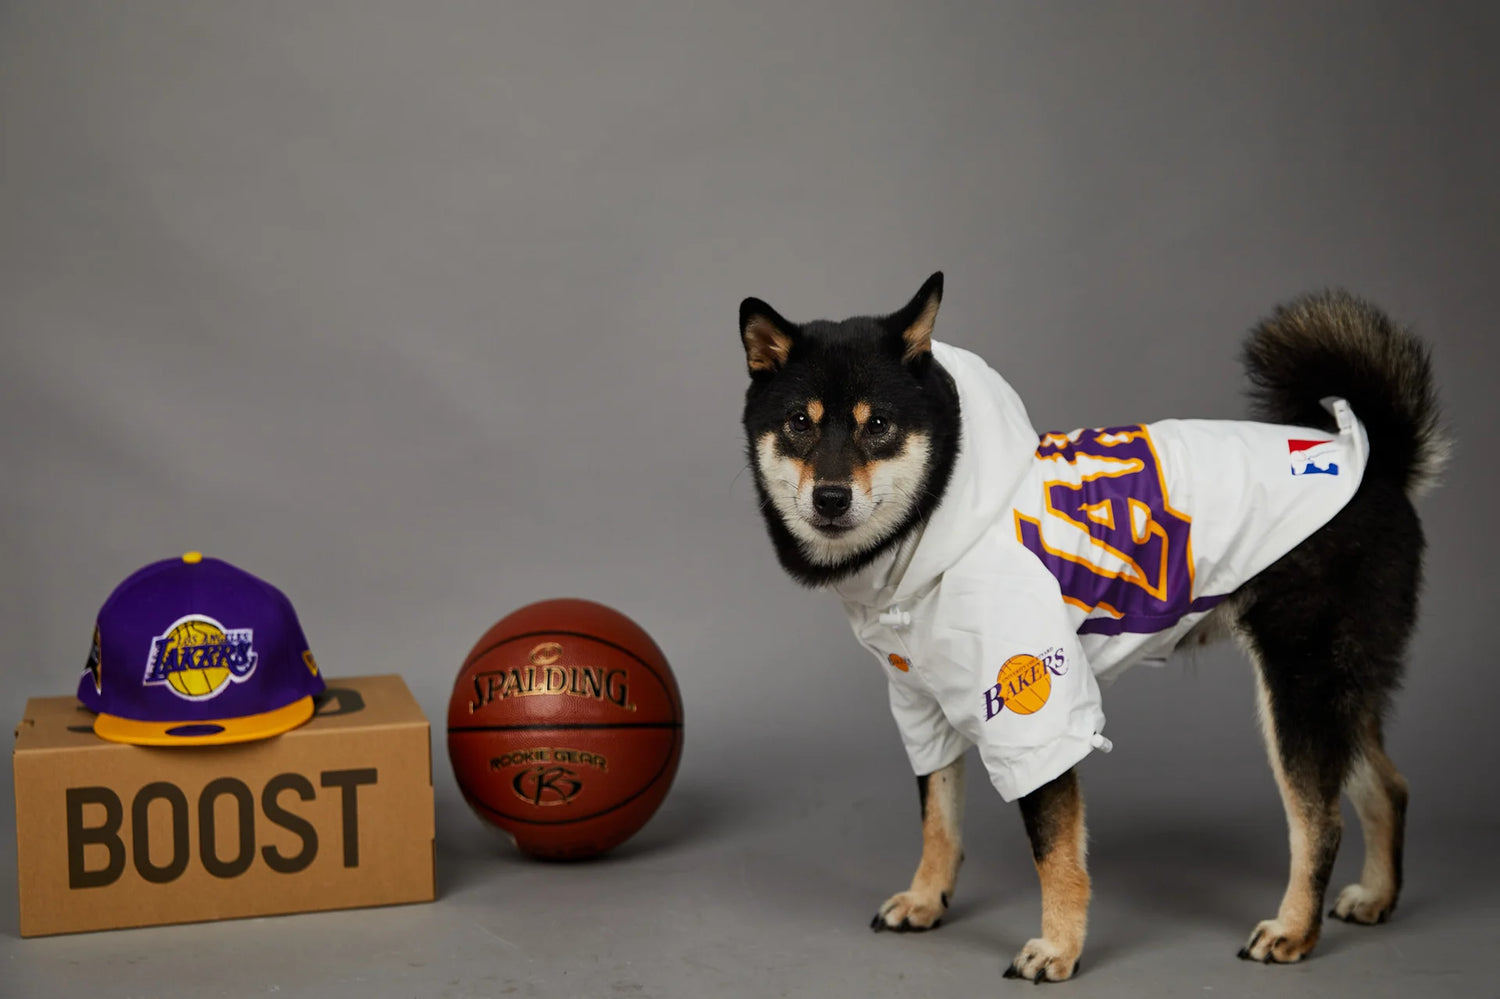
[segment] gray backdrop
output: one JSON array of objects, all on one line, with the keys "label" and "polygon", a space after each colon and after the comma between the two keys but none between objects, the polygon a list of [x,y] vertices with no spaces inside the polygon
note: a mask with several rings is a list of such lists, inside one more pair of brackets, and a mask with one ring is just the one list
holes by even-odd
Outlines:
[{"label": "gray backdrop", "polygon": [[[16,936],[13,863],[0,863],[0,992],[413,994],[938,994],[986,988],[1037,925],[1036,888],[1019,822],[975,774],[961,899],[941,933],[897,939],[863,929],[877,903],[908,880],[918,845],[915,797],[874,664],[852,641],[835,600],[799,590],[778,571],[755,510],[737,422],[745,376],[734,311],[752,293],[796,319],[895,309],[938,267],[949,276],[938,335],[985,354],[1021,392],[1039,429],[1243,411],[1236,353],[1242,332],[1281,298],[1334,283],[1377,300],[1429,340],[1458,448],[1446,485],[1421,503],[1431,543],[1424,617],[1389,744],[1413,786],[1408,895],[1390,927],[1328,929],[1317,960],[1294,970],[1247,967],[1231,957],[1256,920],[1273,914],[1285,874],[1283,819],[1253,723],[1249,671],[1230,649],[1127,676],[1105,695],[1115,753],[1086,762],[1098,903],[1079,994],[1375,988],[1445,973],[1450,991],[1479,990],[1477,947],[1495,928],[1472,917],[1499,902],[1485,846],[1500,827],[1494,783],[1496,674],[1482,631],[1496,558],[1494,443],[1500,17],[1492,4],[556,3],[197,3],[3,3],[0,12],[0,709],[16,720],[27,697],[72,692],[100,602],[141,564],[197,548],[245,566],[288,592],[328,675],[400,671],[435,723],[440,901],[432,906],[21,942]],[[491,622],[522,603],[583,595],[625,610],[655,635],[675,666],[687,705],[687,746],[677,786],[653,824],[611,861],[571,868],[527,866],[484,830],[456,797],[441,737],[448,690],[467,649]],[[13,837],[9,774],[0,779],[0,856]],[[1360,838],[1350,826],[1335,888],[1357,872]]]}]

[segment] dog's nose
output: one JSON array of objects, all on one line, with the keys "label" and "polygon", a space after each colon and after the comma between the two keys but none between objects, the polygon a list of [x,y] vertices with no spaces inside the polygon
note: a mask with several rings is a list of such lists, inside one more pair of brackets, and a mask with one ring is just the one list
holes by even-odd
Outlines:
[{"label": "dog's nose", "polygon": [[852,490],[847,486],[826,485],[814,487],[812,498],[815,510],[821,515],[828,518],[837,518],[848,511],[852,502]]}]

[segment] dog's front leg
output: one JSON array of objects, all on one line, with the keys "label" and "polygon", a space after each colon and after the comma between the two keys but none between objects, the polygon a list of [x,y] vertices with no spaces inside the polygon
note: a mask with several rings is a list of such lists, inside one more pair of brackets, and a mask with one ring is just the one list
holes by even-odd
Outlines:
[{"label": "dog's front leg", "polygon": [[931,774],[918,777],[922,816],[923,846],[921,859],[909,890],[894,895],[881,906],[871,925],[873,930],[920,931],[936,927],[950,903],[962,857],[961,827],[964,799],[964,760],[961,756],[951,764]]},{"label": "dog's front leg", "polygon": [[1005,978],[1021,977],[1035,982],[1067,980],[1076,972],[1085,937],[1090,887],[1085,861],[1085,831],[1083,798],[1075,770],[1071,770],[1021,799],[1020,806],[1041,883],[1042,905],[1042,936],[1029,941],[1005,972]]}]

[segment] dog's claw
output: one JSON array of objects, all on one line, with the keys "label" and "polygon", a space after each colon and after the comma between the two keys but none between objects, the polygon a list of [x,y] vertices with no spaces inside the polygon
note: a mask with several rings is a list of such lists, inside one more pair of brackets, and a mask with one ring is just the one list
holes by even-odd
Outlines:
[{"label": "dog's claw", "polygon": [[1003,977],[1007,979],[1025,979],[1036,985],[1047,983],[1052,981],[1047,975],[1045,967],[1039,968],[1034,976],[1030,977],[1027,976],[1015,966],[1011,965],[1003,972]]},{"label": "dog's claw", "polygon": [[[1032,974],[1024,971],[1017,965],[1013,963],[1004,970],[1003,977],[1007,979],[1019,979],[1028,981],[1035,985],[1052,983],[1063,980],[1049,976],[1046,963],[1040,966]],[[1075,962],[1072,971],[1068,977],[1076,976],[1081,968],[1081,962]]]}]

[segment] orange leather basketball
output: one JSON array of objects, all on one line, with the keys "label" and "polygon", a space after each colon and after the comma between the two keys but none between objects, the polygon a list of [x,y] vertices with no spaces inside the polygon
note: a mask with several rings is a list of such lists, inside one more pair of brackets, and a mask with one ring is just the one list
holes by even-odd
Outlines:
[{"label": "orange leather basketball", "polygon": [[668,792],[680,759],[683,733],[681,697],[666,658],[651,637],[630,618],[604,605],[581,599],[556,599],[530,604],[501,619],[477,642],[457,676],[448,710],[448,749],[455,777],[468,803],[481,818],[509,833],[522,852],[545,859],[576,859],[597,855],[627,840],[650,819]]}]

